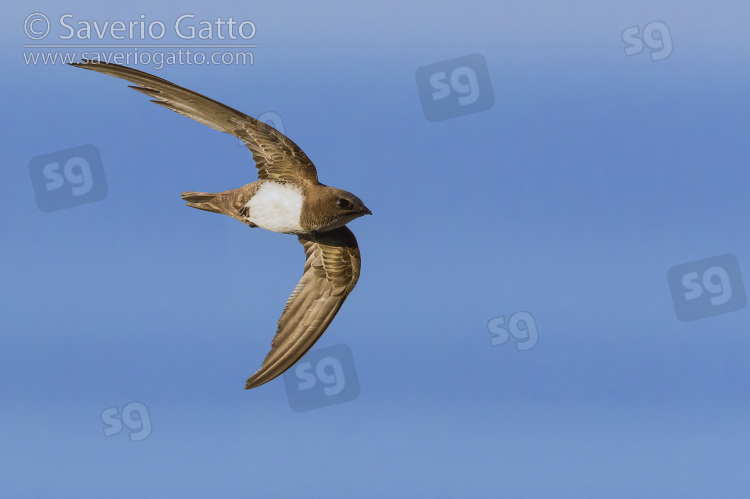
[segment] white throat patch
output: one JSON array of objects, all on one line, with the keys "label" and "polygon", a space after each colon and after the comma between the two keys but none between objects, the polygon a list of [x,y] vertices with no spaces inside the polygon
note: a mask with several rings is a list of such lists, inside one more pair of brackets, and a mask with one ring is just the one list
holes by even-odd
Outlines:
[{"label": "white throat patch", "polygon": [[300,224],[300,218],[303,201],[303,196],[300,188],[291,184],[285,184],[269,181],[262,184],[246,205],[249,212],[246,219],[258,226],[267,230],[283,233],[297,233],[304,232]]}]

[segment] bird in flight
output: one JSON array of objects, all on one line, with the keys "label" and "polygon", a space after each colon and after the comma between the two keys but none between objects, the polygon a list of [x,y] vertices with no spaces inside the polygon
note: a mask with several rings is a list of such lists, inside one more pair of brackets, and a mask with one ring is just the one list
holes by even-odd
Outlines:
[{"label": "bird in flight", "polygon": [[135,84],[132,88],[153,98],[153,102],[221,132],[229,133],[239,138],[251,152],[258,171],[259,180],[235,189],[219,193],[183,192],[182,197],[190,207],[230,216],[249,226],[297,236],[304,249],[306,257],[303,275],[286,303],[268,354],[259,370],[247,380],[245,388],[250,389],[268,382],[285,372],[309,350],[325,331],[358,281],[361,263],[360,253],[355,236],[345,225],[352,220],[372,213],[358,197],[346,191],[319,183],[315,165],[295,143],[273,127],[207,97],[150,74],[121,65],[85,60],[70,65],[121,78]]}]

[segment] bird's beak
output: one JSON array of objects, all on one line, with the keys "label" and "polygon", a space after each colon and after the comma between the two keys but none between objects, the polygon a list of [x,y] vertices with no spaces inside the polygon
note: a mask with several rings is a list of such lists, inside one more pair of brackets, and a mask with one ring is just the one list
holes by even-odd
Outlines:
[{"label": "bird's beak", "polygon": [[372,213],[366,206],[363,211],[363,215],[372,215]]}]

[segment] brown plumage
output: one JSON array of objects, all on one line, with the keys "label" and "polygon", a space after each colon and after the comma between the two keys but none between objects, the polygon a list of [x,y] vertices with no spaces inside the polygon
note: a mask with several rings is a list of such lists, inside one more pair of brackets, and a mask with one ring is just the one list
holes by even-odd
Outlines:
[{"label": "brown plumage", "polygon": [[306,353],[324,332],[357,282],[360,274],[361,259],[356,239],[351,231],[345,226],[329,231],[310,234],[298,235],[298,239],[305,249],[306,259],[303,276],[288,300],[278,324],[277,332],[272,342],[271,350],[263,362],[262,368],[247,380],[246,389],[253,388],[273,379],[284,372]]},{"label": "brown plumage", "polygon": [[361,200],[349,192],[320,184],[314,164],[298,146],[275,128],[209,98],[147,73],[120,65],[85,60],[71,65],[121,78],[136,84],[132,88],[153,98],[153,102],[219,131],[229,133],[243,141],[251,152],[257,168],[259,180],[235,189],[219,193],[187,192],[181,194],[188,206],[211,212],[226,214],[251,227],[261,227],[279,232],[296,234],[305,249],[306,259],[303,275],[286,304],[268,354],[259,370],[247,380],[246,389],[256,387],[273,379],[287,370],[308,351],[324,332],[357,282],[360,274],[361,259],[356,239],[345,224],[356,218],[371,213]]}]

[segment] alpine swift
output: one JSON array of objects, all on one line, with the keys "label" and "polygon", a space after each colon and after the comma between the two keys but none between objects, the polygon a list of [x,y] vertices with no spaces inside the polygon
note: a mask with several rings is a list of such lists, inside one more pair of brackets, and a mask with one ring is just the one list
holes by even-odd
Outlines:
[{"label": "alpine swift", "polygon": [[305,251],[306,258],[303,275],[288,300],[280,318],[271,348],[260,369],[247,380],[245,389],[257,387],[281,375],[301,358],[322,335],[358,281],[361,263],[360,252],[355,237],[345,224],[371,212],[358,197],[346,191],[319,183],[315,165],[295,143],[273,127],[207,97],[147,73],[121,65],[84,60],[70,65],[121,78],[135,84],[132,88],[153,98],[153,102],[221,132],[232,134],[241,140],[251,152],[258,171],[259,180],[235,189],[219,193],[183,192],[182,197],[190,207],[230,216],[249,226],[297,236]]}]

